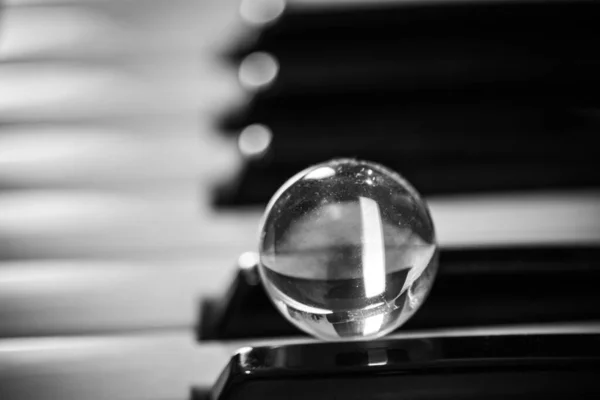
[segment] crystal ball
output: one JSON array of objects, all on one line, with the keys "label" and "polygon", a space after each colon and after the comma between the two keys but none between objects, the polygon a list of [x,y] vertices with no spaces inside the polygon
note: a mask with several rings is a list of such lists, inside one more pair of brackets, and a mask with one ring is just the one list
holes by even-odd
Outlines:
[{"label": "crystal ball", "polygon": [[366,340],[380,337],[397,328],[410,318],[423,303],[433,283],[437,268],[437,250],[434,226],[426,204],[414,188],[399,174],[379,164],[351,159],[337,159],[307,168],[288,180],[276,193],[268,204],[261,223],[258,268],[263,286],[277,309],[294,325],[311,335],[324,340]]}]

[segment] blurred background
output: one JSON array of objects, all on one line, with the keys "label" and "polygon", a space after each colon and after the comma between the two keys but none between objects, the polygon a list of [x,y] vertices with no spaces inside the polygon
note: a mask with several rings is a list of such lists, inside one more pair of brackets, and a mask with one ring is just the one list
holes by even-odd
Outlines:
[{"label": "blurred background", "polygon": [[[251,343],[275,341],[274,337],[244,338],[243,328],[234,341],[197,341],[195,329],[203,317],[200,304],[204,298],[222,299],[236,273],[239,254],[256,251],[258,222],[267,200],[288,177],[311,164],[342,156],[376,160],[400,172],[428,199],[441,248],[457,251],[504,248],[585,249],[583,268],[569,270],[570,256],[553,263],[578,286],[580,270],[597,277],[597,247],[600,242],[600,148],[595,144],[599,126],[600,4],[590,1],[320,0],[0,0],[0,399],[185,399],[191,386],[210,387],[235,348]],[[533,328],[529,321],[511,329],[598,330],[597,315],[585,314]]]}]

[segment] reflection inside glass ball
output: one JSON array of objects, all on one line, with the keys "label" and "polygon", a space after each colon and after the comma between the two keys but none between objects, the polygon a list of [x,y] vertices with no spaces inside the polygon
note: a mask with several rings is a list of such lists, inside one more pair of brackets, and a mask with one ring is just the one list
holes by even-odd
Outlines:
[{"label": "reflection inside glass ball", "polygon": [[274,304],[287,319],[303,331],[324,340],[345,340],[368,339],[383,336],[401,325],[420,307],[431,287],[437,267],[436,247],[434,227],[426,205],[412,186],[396,173],[378,164],[348,159],[338,159],[311,167],[299,173],[283,185],[268,204],[261,226],[259,270],[264,287]]}]

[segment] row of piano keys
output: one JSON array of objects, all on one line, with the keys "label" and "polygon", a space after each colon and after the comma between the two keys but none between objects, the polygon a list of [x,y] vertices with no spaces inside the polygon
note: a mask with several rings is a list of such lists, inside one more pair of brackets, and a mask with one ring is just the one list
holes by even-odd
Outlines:
[{"label": "row of piano keys", "polygon": [[[545,243],[598,244],[599,236],[600,195],[593,189],[593,169],[567,191],[544,191],[544,168],[532,168],[526,192],[496,194],[489,187],[472,196],[466,189],[428,187],[417,176],[418,167],[394,164],[399,152],[413,160],[428,159],[429,148],[416,133],[409,145],[388,146],[389,135],[382,131],[380,141],[365,140],[377,127],[396,122],[394,109],[365,106],[364,100],[386,105],[389,92],[375,100],[368,86],[363,93],[329,93],[337,76],[315,79],[308,65],[286,58],[285,47],[255,47],[258,41],[237,49],[235,44],[277,24],[264,23],[284,12],[283,1],[215,2],[173,1],[90,1],[10,0],[3,5],[0,29],[0,260],[0,386],[9,399],[48,397],[99,399],[132,398],[186,398],[191,385],[210,386],[233,349],[250,341],[195,343],[193,330],[201,297],[221,294],[232,278],[238,254],[253,249],[260,206],[285,178],[312,162],[365,149],[368,157],[392,164],[428,194],[441,246],[458,248],[477,245]],[[453,129],[477,130],[490,121],[468,121],[472,108],[459,108],[451,113],[438,103],[439,120],[430,122],[421,132],[438,132],[449,123]],[[578,157],[561,151],[570,145],[577,154],[596,151],[573,139],[567,127],[559,144],[544,143],[539,149],[552,150],[552,159],[571,161]],[[511,106],[499,110],[482,105],[496,132],[511,131],[517,124],[500,123],[520,116]],[[330,11],[307,0],[287,4],[290,15],[324,16],[320,20],[331,25]],[[394,128],[403,133],[424,119],[422,107],[406,113],[414,117]],[[577,123],[584,137],[593,126],[594,113],[587,108]],[[526,128],[535,127],[543,141],[544,113],[532,114]],[[522,141],[520,172],[527,172],[527,156],[537,142]],[[368,81],[373,64],[346,51],[349,60],[363,67]],[[572,324],[547,327],[523,327],[510,329],[573,330]],[[277,60],[279,71],[269,79],[269,53]],[[435,143],[434,153],[454,144],[450,139]],[[497,142],[498,149],[513,149],[514,141]],[[565,179],[574,177],[588,159],[583,159]],[[597,331],[597,325],[575,325],[581,331]],[[492,180],[483,169],[473,182]],[[326,134],[339,139],[331,144],[320,139]],[[321,53],[323,67],[334,58]],[[475,140],[467,151],[478,151],[480,142]],[[308,53],[317,39],[307,37]],[[341,2],[335,9],[344,11],[349,5]],[[384,76],[384,87],[395,80]],[[521,127],[515,136],[530,132]],[[268,127],[267,142],[262,127]]]},{"label": "row of piano keys", "polygon": [[212,185],[236,173],[242,163],[235,142],[218,135],[212,127],[215,115],[246,96],[237,82],[236,70],[219,60],[217,50],[243,32],[238,22],[236,1],[0,0],[0,396],[3,400],[48,398],[77,399],[185,399],[193,383],[210,386],[234,349],[216,344],[205,347],[196,346],[192,329],[199,297],[225,286],[238,254],[252,245],[258,213],[241,211],[222,215],[214,212],[209,200]]}]

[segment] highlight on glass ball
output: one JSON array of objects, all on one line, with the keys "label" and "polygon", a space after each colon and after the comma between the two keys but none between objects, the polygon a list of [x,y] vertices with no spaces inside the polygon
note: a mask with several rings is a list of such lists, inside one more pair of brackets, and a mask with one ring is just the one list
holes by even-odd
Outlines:
[{"label": "highlight on glass ball", "polygon": [[437,268],[437,256],[434,226],[426,204],[412,186],[397,173],[379,164],[351,159],[337,159],[307,168],[290,179],[278,190],[268,204],[261,224],[259,273],[265,290],[278,310],[294,325],[311,335],[324,340],[366,340],[381,337],[394,330],[408,320],[423,303],[433,283]]}]

